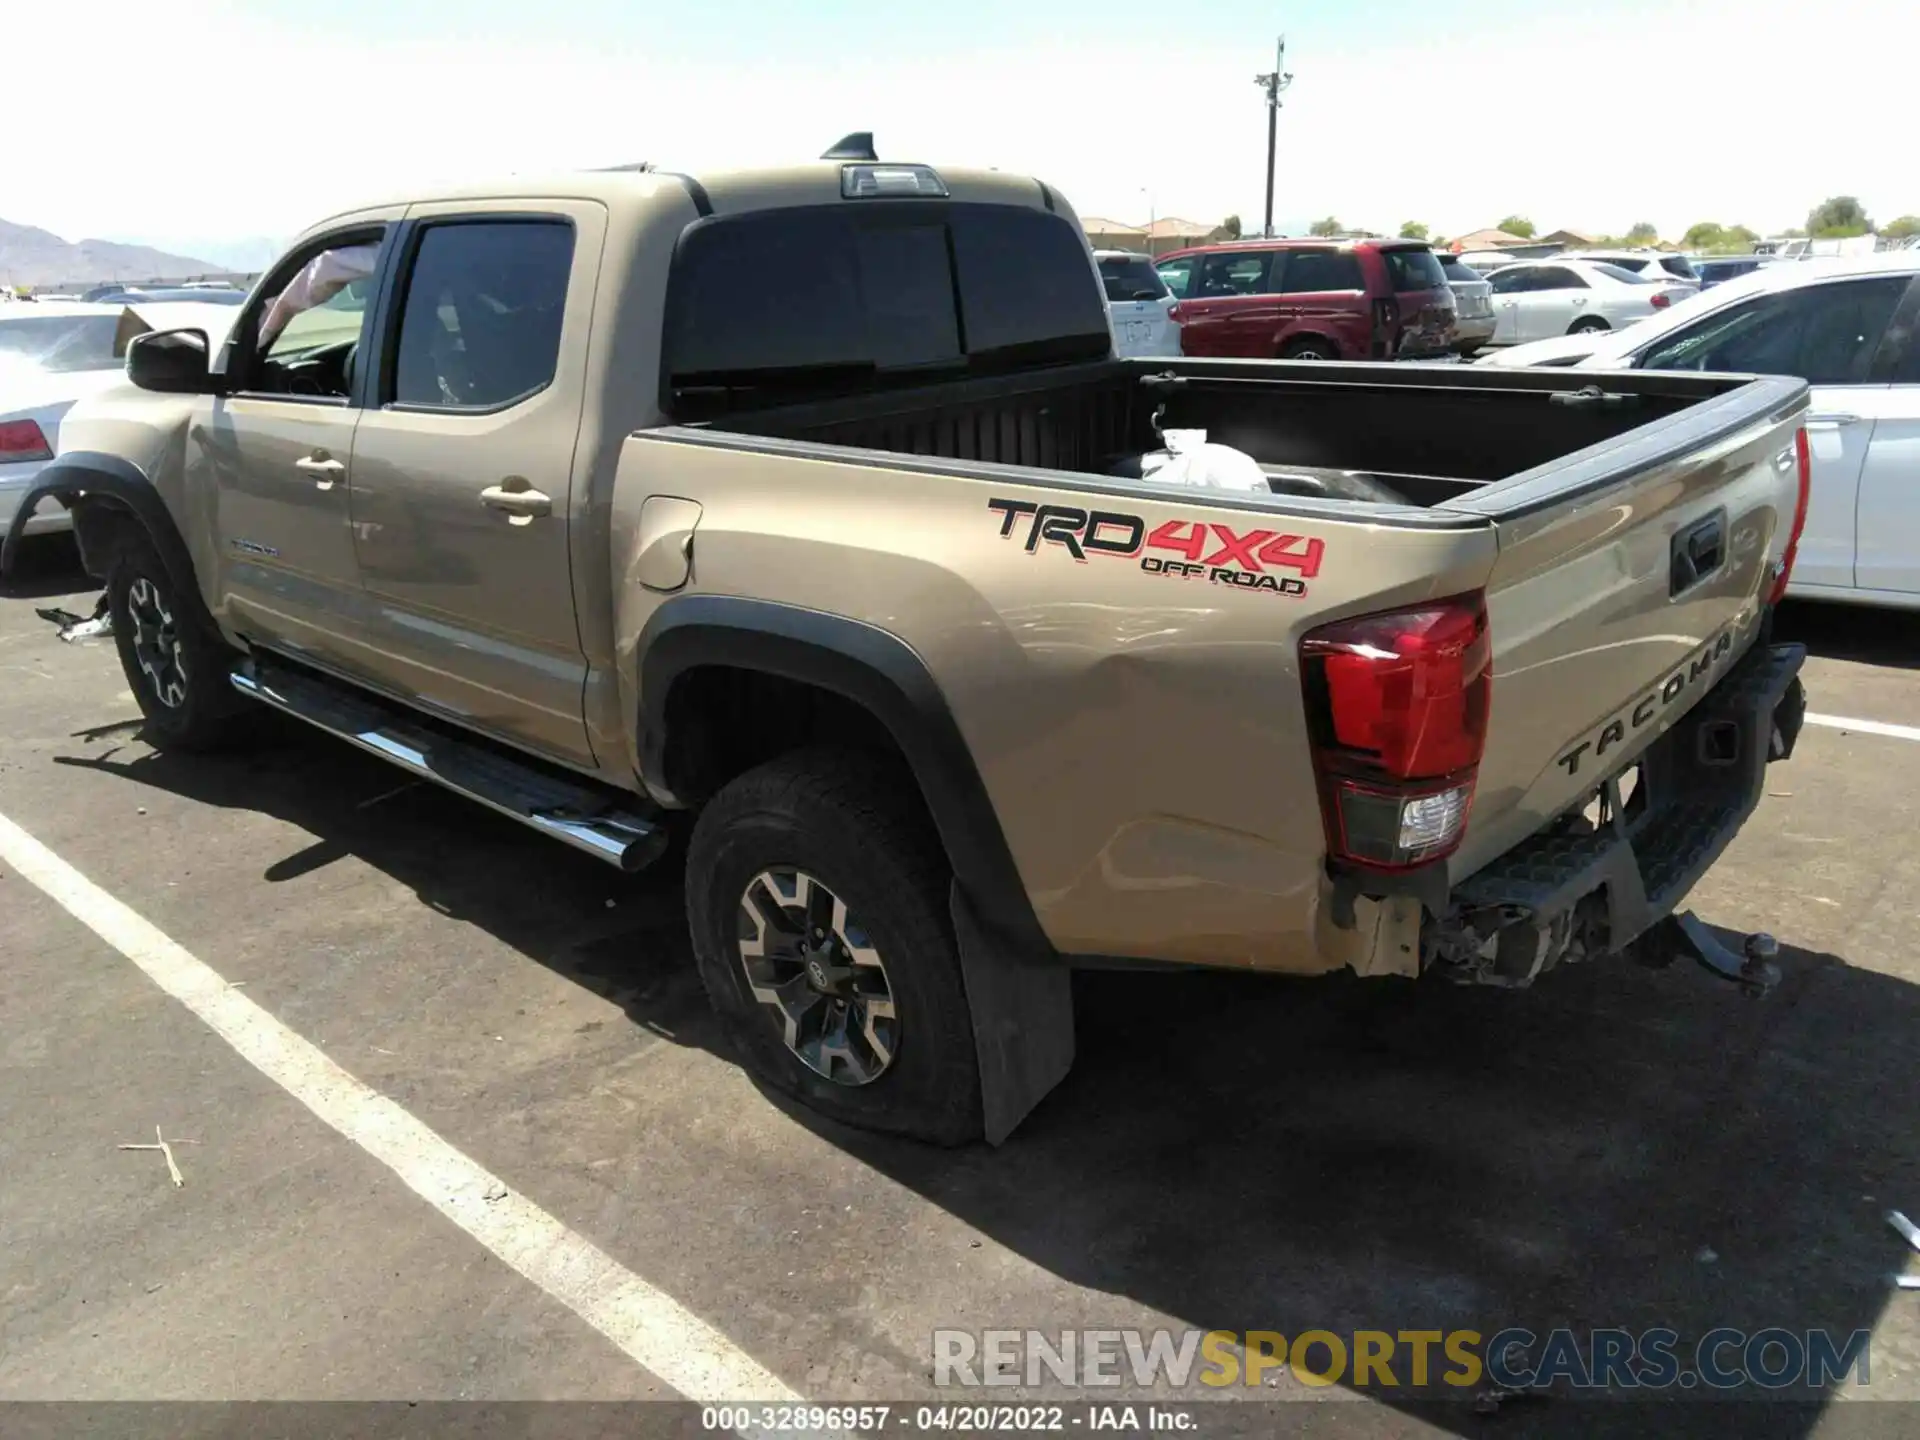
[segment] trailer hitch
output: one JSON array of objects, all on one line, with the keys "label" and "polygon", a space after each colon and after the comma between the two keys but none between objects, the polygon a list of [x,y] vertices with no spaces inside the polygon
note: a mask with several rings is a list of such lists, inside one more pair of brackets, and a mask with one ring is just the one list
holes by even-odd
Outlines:
[{"label": "trailer hitch", "polygon": [[1780,948],[1775,937],[1762,931],[1745,936],[1739,953],[1722,943],[1710,928],[1689,911],[1666,918],[1634,944],[1646,963],[1664,967],[1682,956],[1694,960],[1715,976],[1736,985],[1750,998],[1764,998],[1778,985],[1782,975],[1776,962]]}]

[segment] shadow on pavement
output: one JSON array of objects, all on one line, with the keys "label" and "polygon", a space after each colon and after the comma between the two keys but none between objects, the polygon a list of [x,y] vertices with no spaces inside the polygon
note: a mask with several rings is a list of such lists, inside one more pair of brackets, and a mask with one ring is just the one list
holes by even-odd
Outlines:
[{"label": "shadow on pavement", "polygon": [[82,569],[78,550],[70,533],[29,537],[22,541],[13,574],[8,582],[0,585],[0,598],[34,600],[63,596],[97,593],[100,588]]},{"label": "shadow on pavement", "polygon": [[[1477,1330],[1671,1326],[1680,1356],[1713,1327],[1828,1329],[1839,1339],[1876,1323],[1907,1249],[1881,1218],[1886,1208],[1920,1209],[1920,1089],[1911,1081],[1920,987],[1784,943],[1779,991],[1757,1003],[1690,967],[1657,972],[1617,963],[1560,970],[1523,994],[1411,982],[1281,981],[1229,974],[1084,974],[1076,977],[1080,1057],[1074,1071],[1002,1150],[935,1151],[799,1118],[836,1144],[1031,1262],[1087,1290],[1127,1297],[1188,1326],[1242,1331]],[[636,1024],[682,1043],[725,1052],[693,973],[672,860],[631,882],[430,786],[400,786],[382,763],[271,717],[267,744],[235,757],[63,758],[213,805],[268,812],[322,838],[302,852],[261,859],[270,882],[351,854],[413,889],[422,903],[483,928],[531,958],[624,1007]],[[1807,1434],[1820,1407],[1685,1405],[1660,1411],[1660,1433]],[[1398,1395],[1391,1403],[1463,1434],[1565,1433],[1566,1400],[1510,1407],[1496,1420]],[[1582,1406],[1581,1433],[1647,1434],[1652,1415],[1640,1406]],[[965,1328],[1060,1324],[1055,1316],[955,1315]]]},{"label": "shadow on pavement", "polygon": [[1810,652],[1823,657],[1886,667],[1908,669],[1920,668],[1920,611],[1901,611],[1830,602],[1794,601],[1783,606],[1776,619],[1776,638],[1806,644]]}]

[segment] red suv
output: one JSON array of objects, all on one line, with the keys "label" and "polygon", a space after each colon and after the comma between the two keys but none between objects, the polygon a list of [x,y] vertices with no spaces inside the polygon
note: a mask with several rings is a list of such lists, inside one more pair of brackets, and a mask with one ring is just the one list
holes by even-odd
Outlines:
[{"label": "red suv", "polygon": [[1183,349],[1188,356],[1338,360],[1380,360],[1448,357],[1455,339],[1455,302],[1438,261],[1425,243],[1371,240],[1265,240],[1221,243],[1168,253],[1155,266],[1178,302],[1172,317],[1180,324]]}]

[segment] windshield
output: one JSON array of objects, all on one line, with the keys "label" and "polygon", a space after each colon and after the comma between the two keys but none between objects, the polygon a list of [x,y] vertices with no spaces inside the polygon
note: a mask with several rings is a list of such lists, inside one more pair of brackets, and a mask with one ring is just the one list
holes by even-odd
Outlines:
[{"label": "windshield", "polygon": [[1100,256],[1098,263],[1108,302],[1117,303],[1146,299],[1158,300],[1167,296],[1169,292],[1159,273],[1145,256]]},{"label": "windshield", "polygon": [[124,353],[118,342],[122,314],[36,315],[0,318],[0,359],[9,365],[28,365],[51,374],[114,369],[121,365]]}]

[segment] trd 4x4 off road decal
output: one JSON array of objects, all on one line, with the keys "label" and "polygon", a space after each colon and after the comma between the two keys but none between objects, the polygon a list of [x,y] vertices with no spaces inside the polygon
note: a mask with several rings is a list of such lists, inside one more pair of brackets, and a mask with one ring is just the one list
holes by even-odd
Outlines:
[{"label": "trd 4x4 off road decal", "polygon": [[1031,555],[1044,543],[1063,548],[1080,564],[1095,556],[1137,559],[1143,572],[1192,579],[1295,597],[1306,595],[1306,580],[1317,576],[1324,555],[1325,541],[1258,528],[1240,532],[1220,522],[1169,520],[1149,532],[1144,518],[1126,513],[995,498],[987,508],[1001,517],[1001,538],[1013,538],[1019,521],[1026,521],[1023,549]]}]

